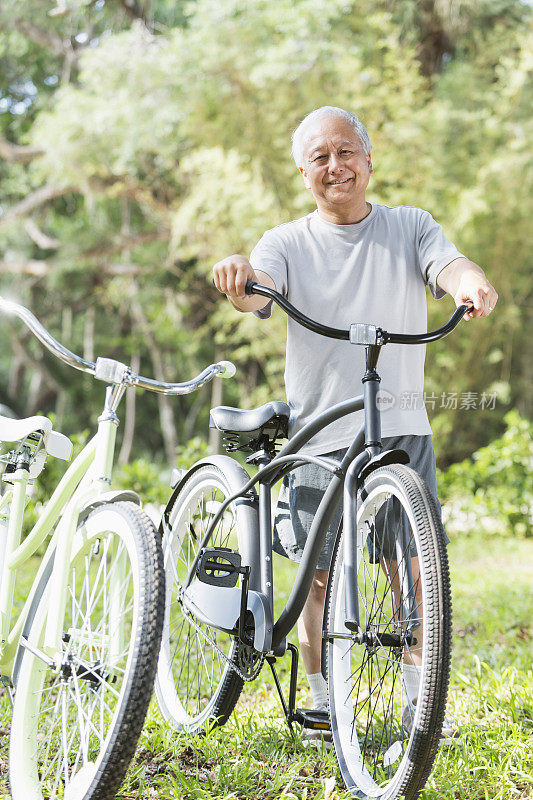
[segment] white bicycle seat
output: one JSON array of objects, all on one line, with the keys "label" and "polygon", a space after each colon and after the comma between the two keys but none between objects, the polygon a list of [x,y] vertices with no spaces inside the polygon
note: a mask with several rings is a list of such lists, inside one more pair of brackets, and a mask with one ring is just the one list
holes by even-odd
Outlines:
[{"label": "white bicycle seat", "polygon": [[43,432],[43,440],[47,453],[52,456],[60,459],[68,461],[70,458],[72,450],[72,442],[67,437],[60,433],[52,430],[52,423],[47,417],[41,416],[33,416],[28,418],[17,420],[2,416],[0,416],[0,441],[8,443],[23,441],[29,434],[39,431]]}]

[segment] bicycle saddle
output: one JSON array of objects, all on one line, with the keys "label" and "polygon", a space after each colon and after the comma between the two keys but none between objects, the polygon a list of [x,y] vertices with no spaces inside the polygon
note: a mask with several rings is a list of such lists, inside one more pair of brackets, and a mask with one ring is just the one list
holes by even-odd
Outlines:
[{"label": "bicycle saddle", "polygon": [[18,420],[0,416],[0,441],[8,443],[19,442],[24,440],[32,433],[43,432],[43,443],[48,454],[57,458],[69,461],[72,449],[72,444],[68,438],[62,434],[52,430],[52,424],[51,420],[43,416],[34,416],[27,418]]},{"label": "bicycle saddle", "polygon": [[271,401],[256,409],[246,410],[223,406],[213,408],[210,412],[210,426],[225,432],[244,433],[253,434],[257,432],[265,432],[265,428],[274,428],[280,431],[280,435],[286,436],[287,432],[290,409],[286,403],[279,401]]}]

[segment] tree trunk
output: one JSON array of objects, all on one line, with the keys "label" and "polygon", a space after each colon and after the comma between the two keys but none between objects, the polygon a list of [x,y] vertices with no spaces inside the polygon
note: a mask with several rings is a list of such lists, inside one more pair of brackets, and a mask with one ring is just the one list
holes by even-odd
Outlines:
[{"label": "tree trunk", "polygon": [[[61,341],[67,348],[71,349],[72,329],[72,309],[68,306],[64,306],[62,313]],[[67,404],[68,394],[65,388],[61,388],[57,396],[55,410],[55,414],[56,420],[55,424],[57,430],[61,431],[64,416]]]},{"label": "tree trunk", "polygon": [[55,419],[54,428],[61,432],[66,406],[68,396],[66,391],[62,389],[57,396],[55,408]]},{"label": "tree trunk", "polygon": [[203,391],[197,392],[197,394],[184,420],[183,429],[182,440],[186,442],[193,437],[195,424],[204,401]]},{"label": "tree trunk", "polygon": [[[163,395],[157,394],[161,427],[166,457],[169,463],[174,465],[178,443],[178,439],[172,411],[172,399]],[[131,301],[131,310],[137,324],[143,333],[150,355],[156,380],[165,381],[165,377],[162,356],[139,301],[133,294]]]},{"label": "tree trunk", "polygon": [[[136,392],[135,387],[131,387],[126,390],[125,405],[125,412],[124,435],[118,459],[118,464],[122,466],[129,461],[133,443],[135,426]],[[135,353],[132,358],[131,367],[134,372],[138,374],[140,367],[140,357],[139,353]]]},{"label": "tree trunk", "polygon": [[[35,382],[30,392],[31,396],[28,400],[26,414],[34,413],[33,408],[42,405],[45,399],[49,400],[51,395],[58,395],[63,388],[49,372],[42,362],[32,356],[26,349],[25,343],[8,321],[5,322],[10,342],[10,347],[19,365],[21,371],[27,368],[32,375],[36,374],[40,376],[40,381],[37,389]],[[10,395],[10,399],[17,408],[21,409],[20,391],[21,387],[19,384],[17,393]],[[11,388],[16,389],[16,381],[11,381]]]},{"label": "tree trunk", "polygon": [[94,361],[94,338],[95,316],[95,311],[94,306],[88,306],[86,314],[84,333],[83,349],[85,360]]},{"label": "tree trunk", "polygon": [[[222,405],[223,399],[223,380],[217,377],[212,380],[211,389],[211,408],[212,408]],[[216,454],[220,452],[221,448],[221,432],[215,428],[209,428],[209,449],[212,454]],[[218,350],[215,355],[215,361],[219,361],[222,357]]]},{"label": "tree trunk", "polygon": [[12,359],[10,368],[7,392],[10,402],[16,399],[20,398],[22,389],[24,372],[24,362],[20,355],[14,352]]}]

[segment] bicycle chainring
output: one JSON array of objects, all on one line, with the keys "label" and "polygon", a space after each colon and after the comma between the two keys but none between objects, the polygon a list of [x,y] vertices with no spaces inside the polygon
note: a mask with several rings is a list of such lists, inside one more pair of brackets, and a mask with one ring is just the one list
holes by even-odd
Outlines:
[{"label": "bicycle chainring", "polygon": [[257,651],[250,644],[244,644],[241,640],[236,640],[235,654],[231,661],[238,669],[236,670],[240,676],[246,681],[253,681],[259,674],[263,665],[265,655]]},{"label": "bicycle chainring", "polygon": [[202,637],[214,647],[222,658],[230,667],[243,681],[248,682],[253,681],[260,673],[264,660],[264,654],[255,650],[252,645],[246,644],[235,638],[235,650],[230,659],[220,647],[219,647],[214,639],[197,623],[192,614],[188,613],[183,609],[184,615]]}]

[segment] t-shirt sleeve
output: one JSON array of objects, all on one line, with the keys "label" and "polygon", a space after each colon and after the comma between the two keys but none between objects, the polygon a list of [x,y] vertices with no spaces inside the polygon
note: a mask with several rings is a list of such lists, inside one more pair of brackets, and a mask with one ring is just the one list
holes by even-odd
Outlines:
[{"label": "t-shirt sleeve", "polygon": [[440,271],[455,259],[463,256],[452,242],[447,239],[443,232],[442,226],[436,222],[430,213],[420,210],[418,221],[417,240],[417,247],[418,263],[425,282],[428,284],[435,299],[441,299],[446,293],[443,289],[437,286],[437,277]]},{"label": "t-shirt sleeve", "polygon": [[[286,247],[279,233],[275,228],[265,233],[250,254],[250,262],[254,270],[259,270],[268,274],[273,280],[277,291],[283,295],[287,295],[287,254]],[[262,320],[271,317],[273,301],[269,301],[265,307],[253,313]]]}]

